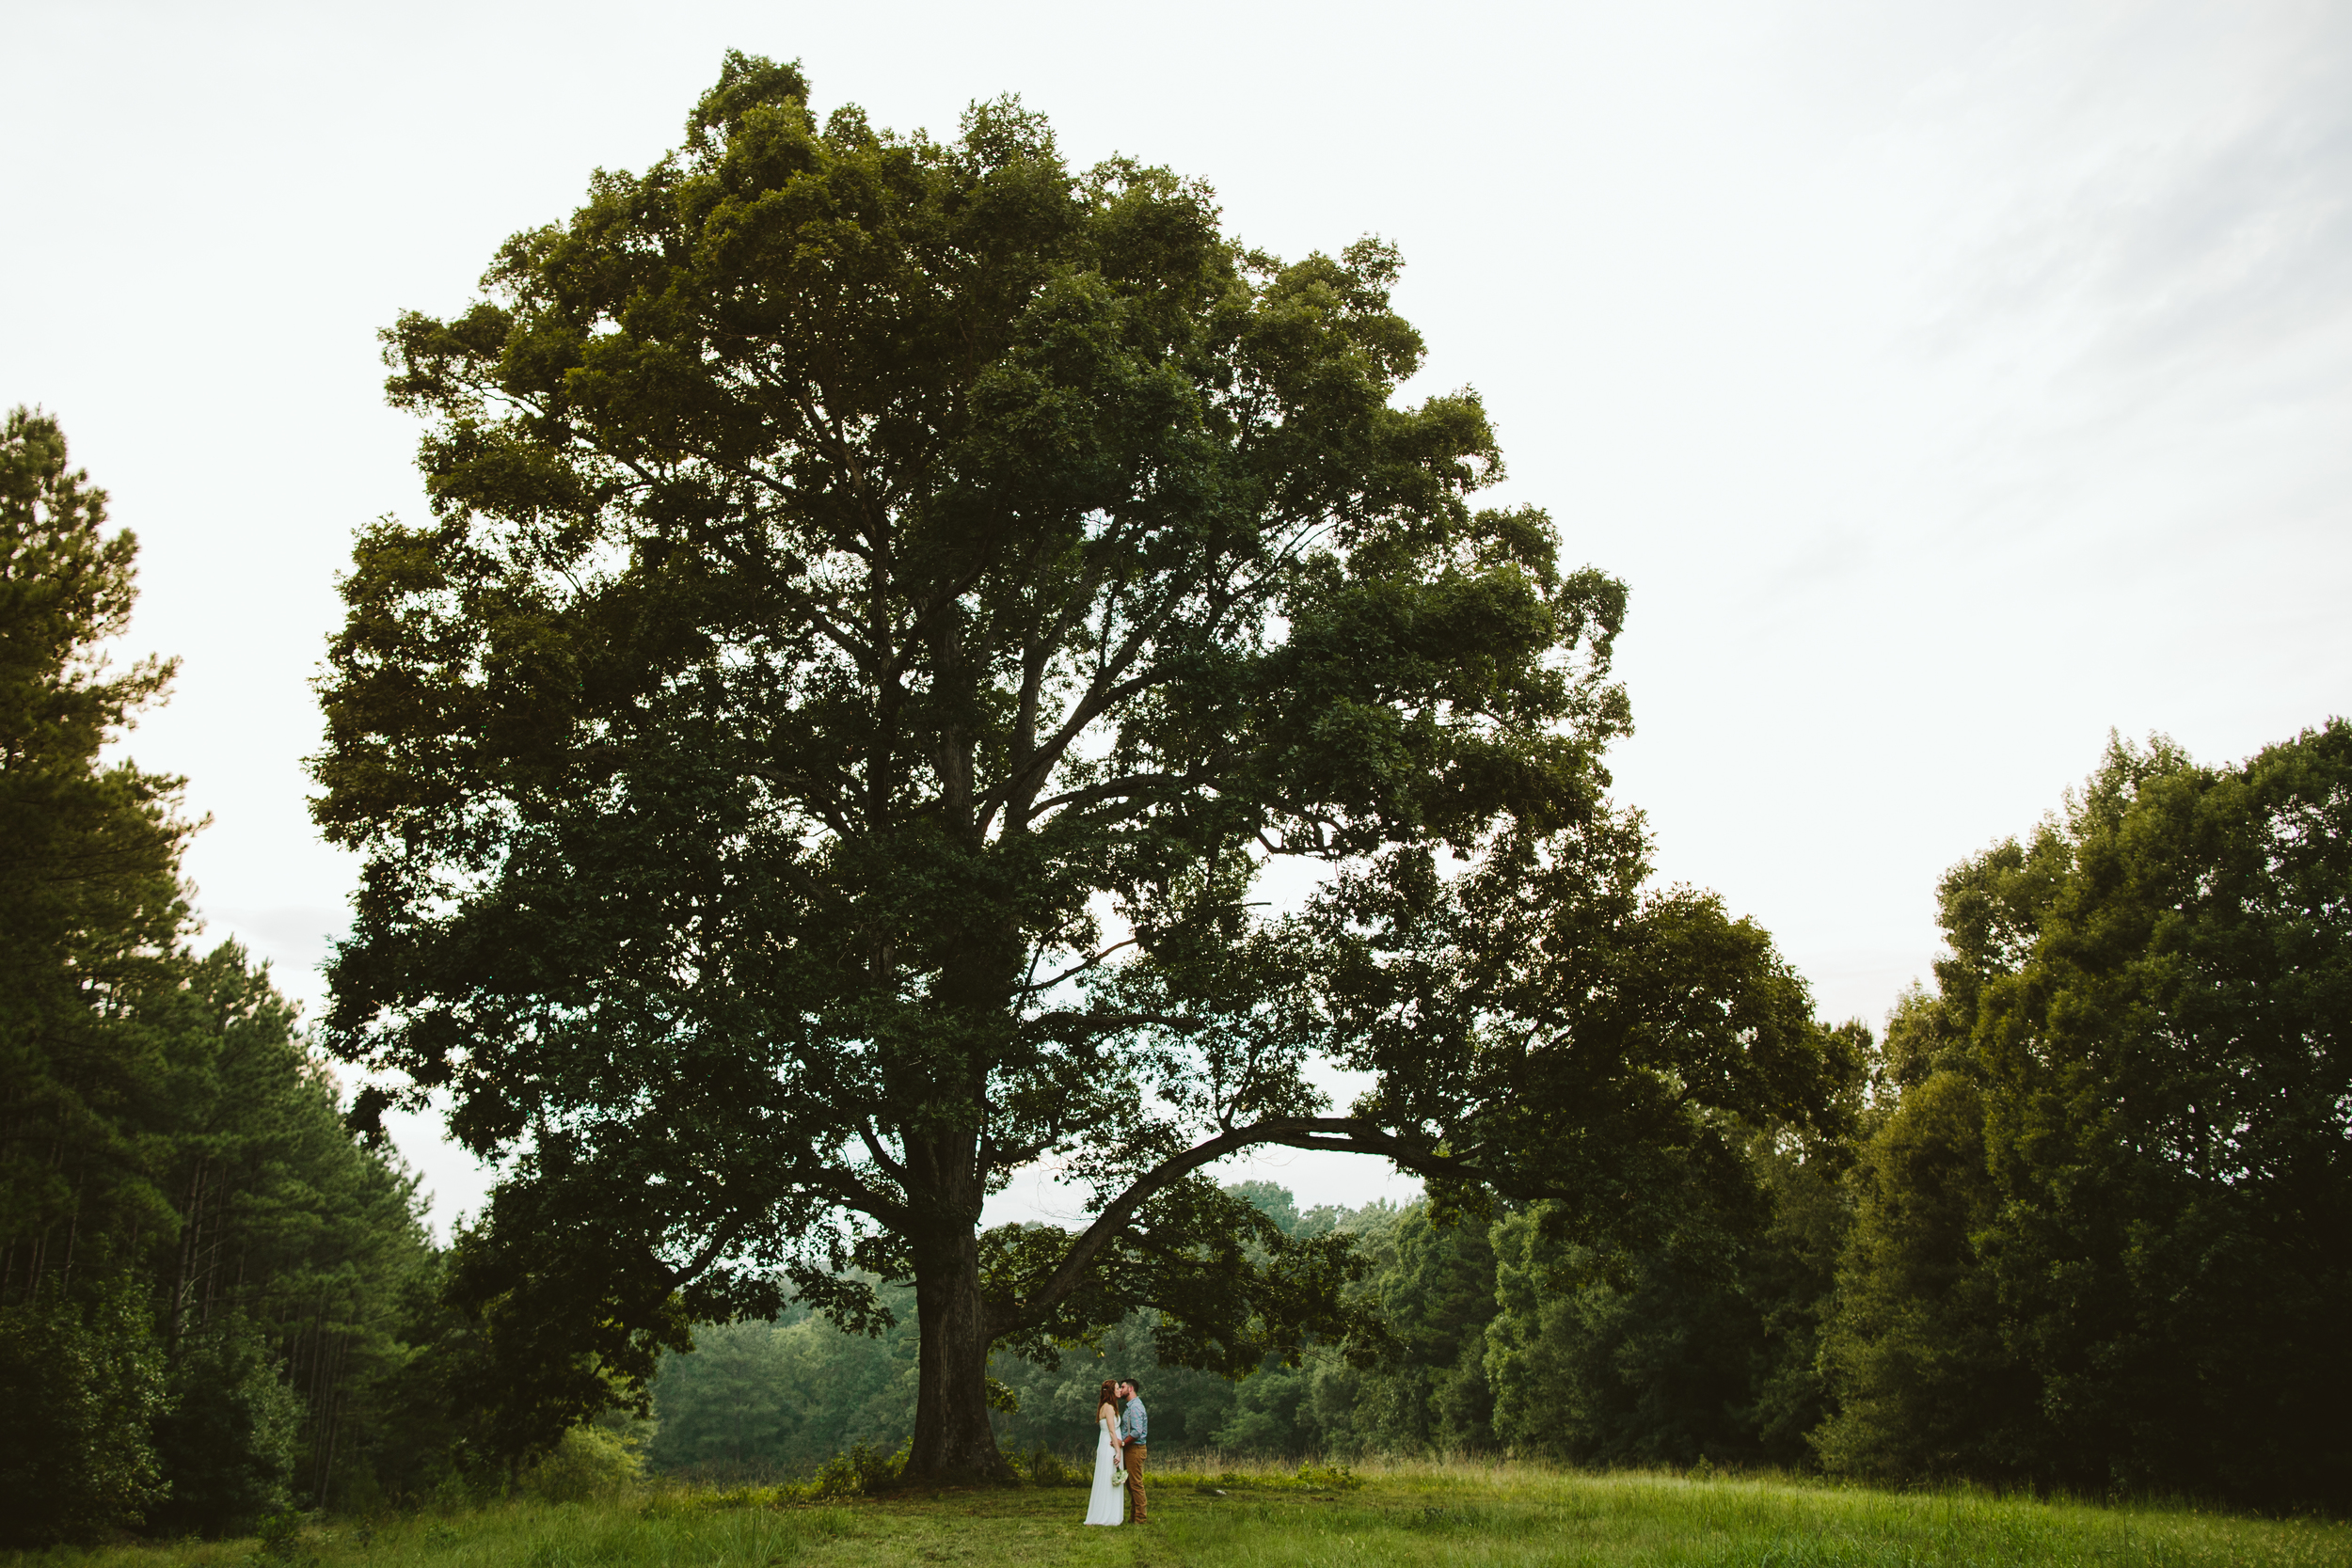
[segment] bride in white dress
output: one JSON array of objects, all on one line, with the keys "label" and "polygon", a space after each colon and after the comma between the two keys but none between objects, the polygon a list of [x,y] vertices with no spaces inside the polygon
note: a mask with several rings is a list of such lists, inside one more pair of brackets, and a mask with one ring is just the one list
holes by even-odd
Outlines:
[{"label": "bride in white dress", "polygon": [[1123,1522],[1123,1477],[1119,1446],[1115,1437],[1118,1416],[1114,1383],[1105,1380],[1101,1386],[1096,1418],[1098,1440],[1091,1491],[1085,1523],[1089,1526],[1120,1526]]}]

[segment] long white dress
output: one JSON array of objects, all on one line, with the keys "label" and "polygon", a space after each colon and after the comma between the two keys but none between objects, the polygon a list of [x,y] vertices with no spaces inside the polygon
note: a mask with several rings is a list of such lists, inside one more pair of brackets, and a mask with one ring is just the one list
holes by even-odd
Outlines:
[{"label": "long white dress", "polygon": [[1103,1417],[1098,1413],[1098,1444],[1089,1502],[1085,1523],[1089,1526],[1121,1526],[1124,1514],[1123,1481],[1116,1468],[1119,1462],[1119,1451],[1112,1440],[1112,1428],[1117,1417]]}]

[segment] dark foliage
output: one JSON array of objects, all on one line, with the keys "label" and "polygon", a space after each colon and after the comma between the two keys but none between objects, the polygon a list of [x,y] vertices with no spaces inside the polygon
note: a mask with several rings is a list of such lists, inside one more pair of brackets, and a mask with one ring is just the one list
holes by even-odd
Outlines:
[{"label": "dark foliage", "polygon": [[10,1413],[0,1433],[0,1544],[11,1546],[41,1546],[135,1526],[164,1491],[151,1430],[164,1404],[163,1368],[143,1293],[119,1284],[70,1301],[59,1291],[0,1306],[0,1405]]},{"label": "dark foliage", "polygon": [[147,1512],[146,1526],[156,1533],[217,1535],[248,1531],[266,1516],[288,1509],[303,1406],[282,1377],[274,1345],[242,1320],[227,1317],[185,1337],[171,1366],[166,1407],[153,1425],[153,1441],[167,1485],[165,1497]]},{"label": "dark foliage", "polygon": [[151,659],[111,674],[97,649],[124,627],[133,599],[134,540],[103,531],[103,495],[71,468],[56,421],[18,409],[0,441],[0,1402],[14,1414],[6,1437],[7,1530],[23,1543],[72,1539],[139,1524],[215,1534],[242,1528],[291,1499],[314,1506],[375,1478],[359,1458],[359,1432],[381,1414],[377,1386],[405,1354],[392,1334],[399,1287],[426,1259],[410,1181],[344,1127],[330,1078],[296,1029],[293,1009],[232,943],[199,958],[178,867],[189,826],[172,814],[177,783],[99,754],[162,689],[170,666]]},{"label": "dark foliage", "polygon": [[2352,1354],[2340,1327],[2352,1315],[2352,728],[2334,721],[2229,769],[2199,767],[2165,743],[2139,752],[2117,743],[2066,813],[2025,844],[2004,843],[1953,870],[1941,890],[1951,958],[1938,966],[1940,994],[1909,1003],[1888,1042],[1897,1103],[1863,1154],[1863,1198],[1831,1360],[1846,1407],[1825,1434],[1825,1456],[1863,1474],[1963,1474],[2089,1488],[2174,1489],[2270,1504],[2352,1505],[2352,1454],[2340,1415],[2352,1394]]}]

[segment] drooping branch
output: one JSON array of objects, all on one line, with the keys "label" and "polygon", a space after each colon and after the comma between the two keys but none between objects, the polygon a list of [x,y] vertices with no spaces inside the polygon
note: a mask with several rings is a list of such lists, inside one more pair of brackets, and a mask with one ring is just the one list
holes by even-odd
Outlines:
[{"label": "drooping branch", "polygon": [[660,1272],[669,1286],[681,1287],[691,1283],[708,1269],[734,1243],[744,1227],[745,1220],[740,1216],[736,1216],[719,1226],[691,1261],[679,1268],[661,1267]]},{"label": "drooping branch", "polygon": [[1015,995],[1025,996],[1047,992],[1080,974],[1095,970],[1119,951],[1138,944],[1143,939],[1139,937],[1131,937],[1090,955],[1076,964],[1043,981],[1030,980],[1016,988]]},{"label": "drooping branch", "polygon": [[1048,1281],[1015,1304],[991,1303],[988,1332],[993,1338],[1039,1326],[1083,1284],[1098,1255],[1126,1227],[1145,1202],[1207,1164],[1248,1148],[1266,1145],[1380,1155],[1417,1174],[1442,1176],[1473,1182],[1492,1180],[1492,1175],[1470,1161],[1436,1151],[1385,1131],[1371,1121],[1349,1117],[1288,1117],[1264,1119],[1203,1142],[1167,1161],[1133,1181],[1070,1246]]},{"label": "drooping branch", "polygon": [[1033,804],[1027,813],[1031,820],[1057,807],[1075,807],[1113,799],[1147,796],[1156,799],[1203,782],[1207,776],[1198,771],[1182,775],[1160,773],[1131,774],[1064,792]]}]

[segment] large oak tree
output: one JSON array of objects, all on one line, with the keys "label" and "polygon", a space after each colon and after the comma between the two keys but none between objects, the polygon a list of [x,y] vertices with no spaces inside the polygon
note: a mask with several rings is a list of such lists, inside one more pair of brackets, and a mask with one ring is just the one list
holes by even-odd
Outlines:
[{"label": "large oak tree", "polygon": [[[456,1274],[501,1369],[485,1383],[520,1445],[589,1406],[695,1322],[770,1307],[787,1286],[851,1325],[873,1317],[866,1275],[913,1279],[921,1332],[914,1476],[998,1474],[985,1402],[991,1347],[1041,1351],[1144,1303],[1161,1307],[1163,1354],[1238,1372],[1311,1334],[1343,1334],[1341,1244],[1290,1242],[1207,1180],[1217,1158],[1264,1144],[1380,1154],[1469,1199],[1487,1191],[1573,1199],[1560,1213],[1627,1212],[1647,1187],[1720,1168],[1720,1119],[1819,1110],[1823,1036],[1765,937],[1698,895],[1646,895],[1644,832],[1606,804],[1600,752],[1629,722],[1608,666],[1626,595],[1597,571],[1562,572],[1542,514],[1471,505],[1502,464],[1474,392],[1397,401],[1424,349],[1389,301],[1397,258],[1376,240],[1286,264],[1230,238],[1205,187],[1126,158],[1071,171],[1042,121],[1009,101],[973,108],[954,141],[880,134],[846,106],[818,123],[798,69],[731,55],[676,151],[642,175],[600,174],[571,220],[515,236],[462,314],[405,316],[387,335],[391,398],[424,416],[430,525],[377,524],[360,538],[327,677],[318,821],[366,859],[355,929],[332,965],[334,1048],[449,1099],[457,1135],[512,1164]],[[1097,1218],[1081,1233],[978,1227],[987,1196],[1041,1160],[1092,1189]],[[1286,913],[1255,885],[1281,859],[1321,863],[1320,894]],[[1370,1073],[1366,1094],[1338,1108],[1315,1085],[1318,1060]]]}]

